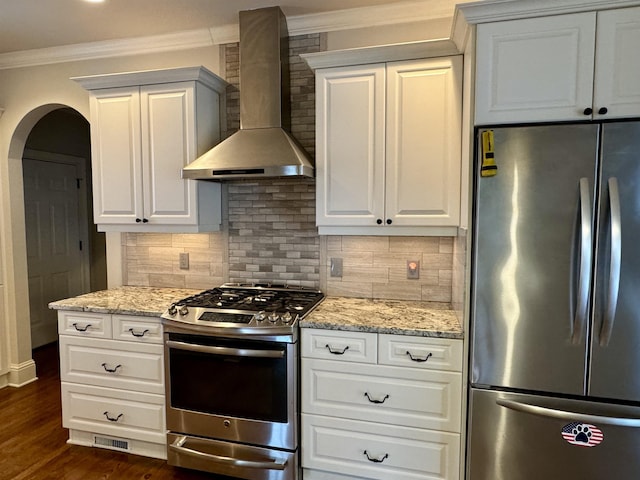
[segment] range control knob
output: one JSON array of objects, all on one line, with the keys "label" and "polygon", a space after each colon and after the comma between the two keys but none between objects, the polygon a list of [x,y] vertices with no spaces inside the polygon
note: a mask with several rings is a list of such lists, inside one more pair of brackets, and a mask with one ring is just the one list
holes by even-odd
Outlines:
[{"label": "range control knob", "polygon": [[292,322],[293,318],[293,317],[290,312],[287,311],[287,312],[282,315],[281,318],[283,323],[288,324]]},{"label": "range control knob", "polygon": [[280,318],[280,317],[277,313],[273,312],[269,314],[268,318],[269,322],[274,323],[276,323]]},{"label": "range control knob", "polygon": [[261,322],[265,320],[266,318],[266,314],[264,311],[260,311],[254,315],[254,320],[255,318],[256,322]]},{"label": "range control knob", "polygon": [[179,314],[182,316],[188,315],[189,311],[187,307],[188,306],[182,306],[179,310]]},{"label": "range control knob", "polygon": [[175,305],[173,303],[168,309],[168,314],[172,316],[175,316],[177,312],[177,309]]}]

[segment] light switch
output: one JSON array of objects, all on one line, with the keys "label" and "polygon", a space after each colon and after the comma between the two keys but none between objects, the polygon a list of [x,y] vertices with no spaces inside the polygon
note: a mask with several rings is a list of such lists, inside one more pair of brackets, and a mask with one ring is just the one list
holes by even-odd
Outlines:
[{"label": "light switch", "polygon": [[189,268],[189,253],[180,253],[179,256],[179,268],[182,269],[188,270]]}]

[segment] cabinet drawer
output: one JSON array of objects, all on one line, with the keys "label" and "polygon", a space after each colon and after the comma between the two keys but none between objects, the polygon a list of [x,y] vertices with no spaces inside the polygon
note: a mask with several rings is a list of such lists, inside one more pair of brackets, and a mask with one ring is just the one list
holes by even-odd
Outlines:
[{"label": "cabinet drawer", "polygon": [[462,371],[463,350],[463,344],[461,340],[397,335],[379,334],[378,363],[384,365],[403,366],[460,372]]},{"label": "cabinet drawer", "polygon": [[58,311],[58,333],[61,335],[73,335],[85,337],[104,338],[112,338],[111,314],[104,314],[69,311]]},{"label": "cabinet drawer", "polygon": [[337,331],[333,330],[313,329],[302,329],[301,345],[302,357],[338,360],[348,362],[377,363],[377,333]]},{"label": "cabinet drawer", "polygon": [[302,464],[305,469],[317,469],[372,479],[392,480],[456,480],[459,476],[459,435],[455,434],[357,421],[302,414],[303,432]]},{"label": "cabinet drawer", "polygon": [[395,425],[443,430],[459,433],[461,420],[461,374],[455,372],[435,371],[374,365],[364,365],[313,359],[302,359],[302,412]]},{"label": "cabinet drawer", "polygon": [[163,344],[162,331],[162,327],[159,318],[155,317],[128,316],[124,315],[113,315],[112,319],[113,323],[113,338],[118,340],[133,341],[144,343],[154,343]]},{"label": "cabinet drawer", "polygon": [[156,443],[165,443],[165,426],[164,397],[160,395],[149,394],[62,382],[61,387],[63,411],[63,424],[65,428],[81,430]]},{"label": "cabinet drawer", "polygon": [[73,382],[152,393],[164,394],[164,385],[163,346],[154,344],[140,344],[129,342],[86,338],[82,339],[63,335],[60,338],[60,365],[62,381]]}]

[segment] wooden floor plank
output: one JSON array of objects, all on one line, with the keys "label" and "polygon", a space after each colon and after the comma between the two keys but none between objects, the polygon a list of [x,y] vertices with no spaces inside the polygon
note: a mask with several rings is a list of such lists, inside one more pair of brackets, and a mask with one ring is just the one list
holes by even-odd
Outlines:
[{"label": "wooden floor plank", "polygon": [[51,344],[33,351],[37,367],[38,380],[21,388],[6,387],[0,391],[0,480],[231,480],[227,477],[168,466],[165,461],[97,448],[67,445],[68,431],[62,427],[58,349],[57,344]]}]

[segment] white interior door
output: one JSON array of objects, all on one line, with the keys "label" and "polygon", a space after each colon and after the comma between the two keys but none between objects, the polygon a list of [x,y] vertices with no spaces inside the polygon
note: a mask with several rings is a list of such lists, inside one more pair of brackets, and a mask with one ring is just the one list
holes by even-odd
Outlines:
[{"label": "white interior door", "polygon": [[82,294],[84,290],[85,277],[84,258],[81,244],[82,234],[80,226],[79,212],[80,198],[77,180],[80,176],[76,165],[23,158],[26,233],[28,264],[29,296],[32,342],[33,348],[55,341],[57,337],[57,322],[56,312],[48,308],[49,302]]}]

